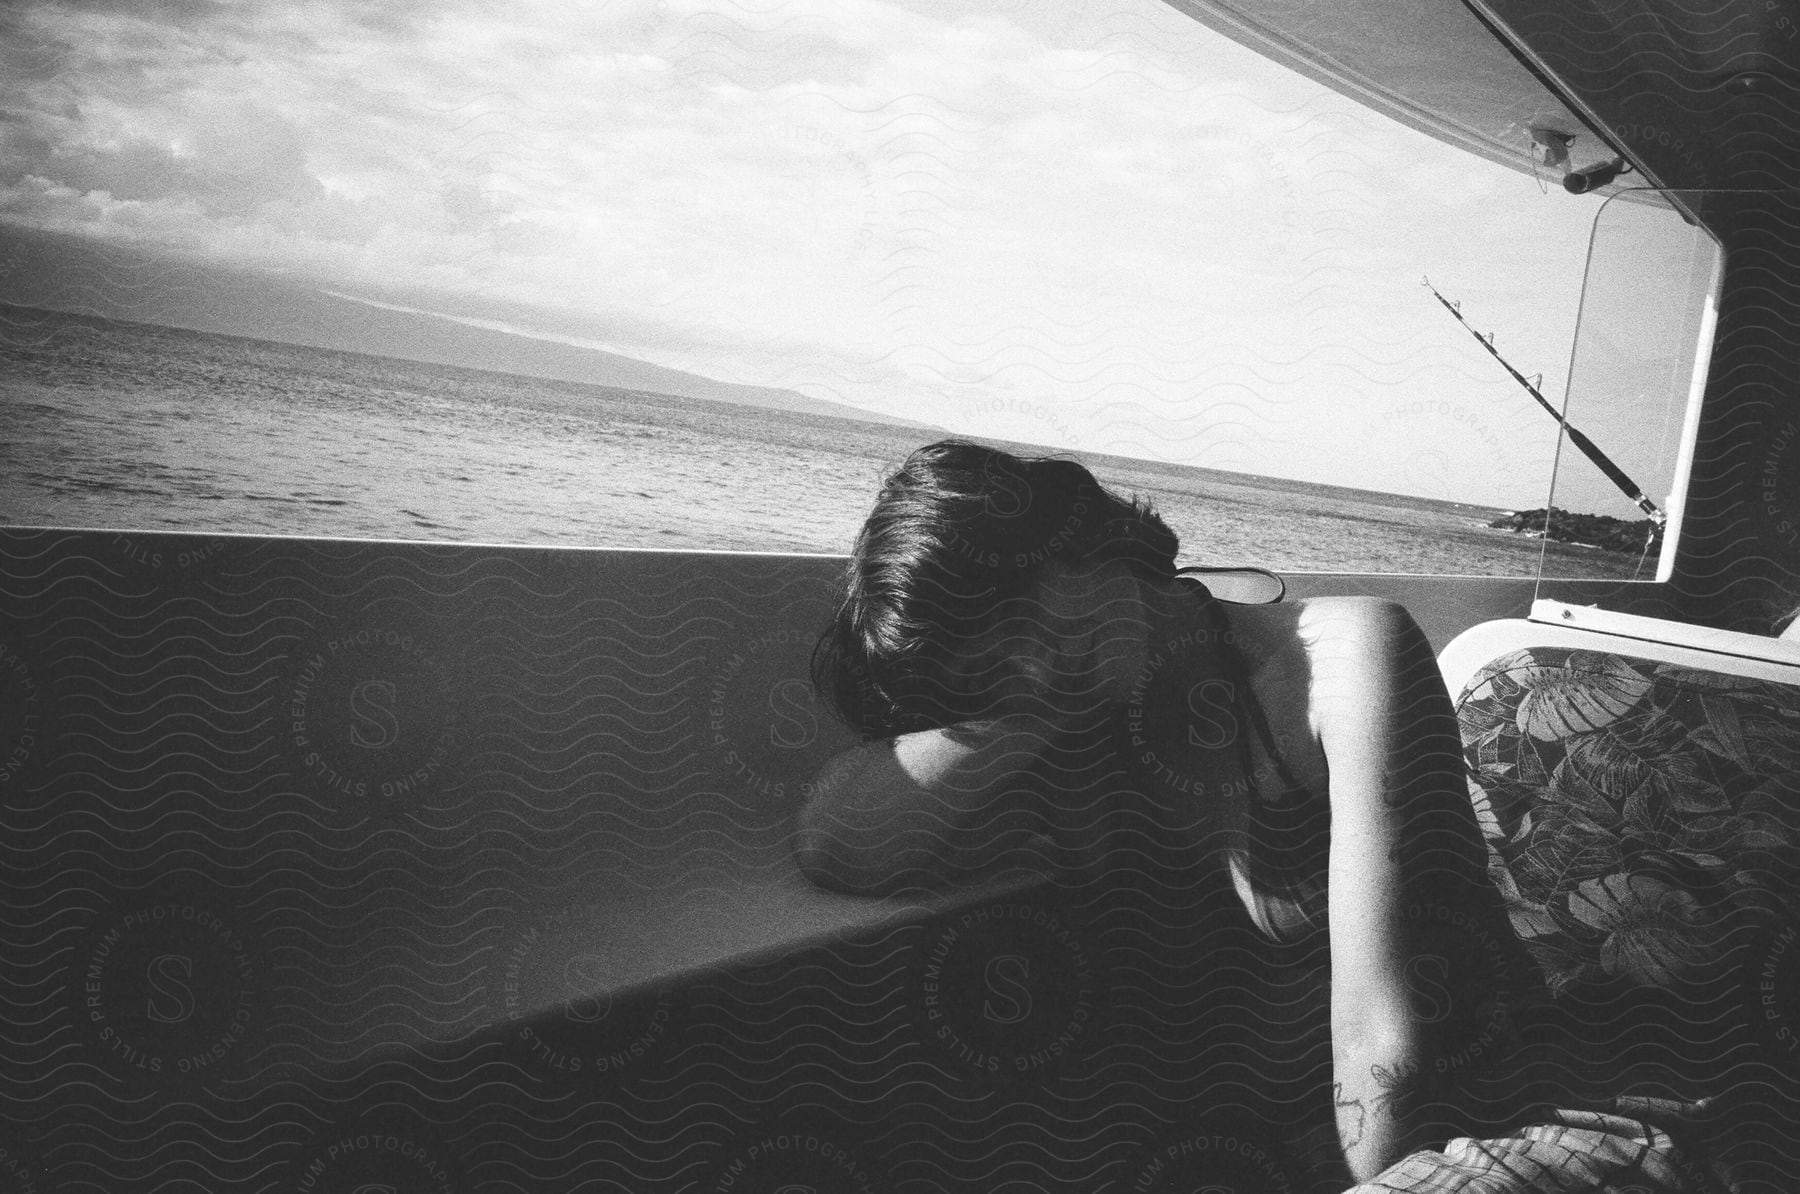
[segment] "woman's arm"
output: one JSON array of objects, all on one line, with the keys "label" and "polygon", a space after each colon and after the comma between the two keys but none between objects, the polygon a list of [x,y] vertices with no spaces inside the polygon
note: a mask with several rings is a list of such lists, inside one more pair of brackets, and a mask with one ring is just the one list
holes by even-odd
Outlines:
[{"label": "woman's arm", "polygon": [[800,813],[796,851],[803,874],[822,887],[862,894],[878,894],[911,887],[934,886],[1011,866],[1040,868],[1047,865],[1046,822],[1024,780],[1048,746],[1053,729],[1038,717],[1009,716],[974,727],[924,731],[859,746],[830,761],[815,782]]},{"label": "woman's arm", "polygon": [[1485,889],[1485,854],[1469,803],[1456,721],[1428,642],[1405,610],[1391,602],[1344,598],[1308,611],[1301,624],[1313,667],[1314,722],[1329,765],[1332,828],[1328,869],[1334,1100],[1340,1137],[1354,1178],[1364,1181],[1418,1145],[1430,1114],[1431,1040],[1407,976],[1419,950],[1408,909],[1434,905],[1479,911]]},{"label": "woman's arm", "polygon": [[802,871],[819,886],[862,894],[942,885],[1013,868],[1041,871],[1055,867],[1044,784],[1031,782],[1038,764],[1055,741],[1094,725],[1107,707],[1064,690],[1072,665],[1061,653],[1062,626],[1041,624],[1046,613],[1040,601],[1032,610],[1001,621],[971,646],[962,661],[970,684],[983,686],[993,717],[863,745],[831,760],[808,791],[799,819],[796,853]]}]

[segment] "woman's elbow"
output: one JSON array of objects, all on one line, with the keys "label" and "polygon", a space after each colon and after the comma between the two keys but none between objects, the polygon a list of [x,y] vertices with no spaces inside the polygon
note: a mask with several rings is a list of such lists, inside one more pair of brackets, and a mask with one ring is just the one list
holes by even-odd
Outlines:
[{"label": "woman's elbow", "polygon": [[828,832],[803,810],[794,838],[794,858],[800,872],[813,885],[831,891],[855,891],[861,886],[858,875]]},{"label": "woman's elbow", "polygon": [[855,848],[828,827],[803,821],[795,835],[794,857],[800,873],[813,885],[828,891],[861,896],[882,896],[929,885],[929,877],[898,864],[884,851]]},{"label": "woman's elbow", "polygon": [[865,747],[843,753],[827,764],[814,784],[798,815],[793,841],[794,858],[800,872],[812,884],[826,890],[855,894],[879,894],[890,876],[868,841],[857,841],[868,833],[857,833],[839,817],[850,794],[846,789],[863,774],[868,758]]}]

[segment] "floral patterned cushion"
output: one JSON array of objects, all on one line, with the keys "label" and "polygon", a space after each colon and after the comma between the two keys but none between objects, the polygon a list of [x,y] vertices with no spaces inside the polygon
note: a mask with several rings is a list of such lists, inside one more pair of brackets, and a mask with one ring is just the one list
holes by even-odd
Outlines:
[{"label": "floral patterned cushion", "polygon": [[1543,969],[1553,992],[1588,980],[1667,988],[1703,976],[1723,963],[1735,941],[1800,913],[1800,688],[1595,651],[1537,647],[1502,655],[1475,675],[1459,701],[1458,716],[1471,770],[1471,795],[1489,848],[1491,873],[1506,899],[1515,930]]}]

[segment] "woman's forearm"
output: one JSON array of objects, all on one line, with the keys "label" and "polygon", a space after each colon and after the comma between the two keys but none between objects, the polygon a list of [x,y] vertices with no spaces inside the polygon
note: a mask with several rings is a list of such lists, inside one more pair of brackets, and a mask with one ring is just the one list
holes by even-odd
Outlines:
[{"label": "woman's forearm", "polygon": [[890,743],[869,743],[836,758],[820,773],[800,814],[795,852],[803,871],[815,882],[830,888],[871,893],[955,878],[982,871],[1029,848],[1033,838],[1043,833],[1044,820],[1019,782],[1048,748],[1049,730],[1035,719],[1009,718],[975,727],[907,734]]},{"label": "woman's forearm", "polygon": [[1421,1073],[1418,1045],[1391,1041],[1384,1047],[1361,1048],[1354,1044],[1334,1046],[1333,1104],[1340,1142],[1353,1179],[1365,1182],[1421,1144],[1421,1094],[1418,1084]]}]

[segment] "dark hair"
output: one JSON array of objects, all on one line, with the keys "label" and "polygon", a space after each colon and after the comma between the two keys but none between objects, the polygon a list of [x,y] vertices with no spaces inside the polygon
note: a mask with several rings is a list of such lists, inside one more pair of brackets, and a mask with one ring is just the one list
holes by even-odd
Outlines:
[{"label": "dark hair", "polygon": [[843,601],[813,653],[813,678],[820,695],[849,725],[869,735],[887,735],[940,727],[981,716],[980,684],[958,679],[952,663],[995,622],[1003,608],[1029,592],[1046,564],[1125,562],[1150,576],[1172,575],[1179,540],[1147,503],[1123,499],[1104,488],[1083,465],[1064,458],[1024,458],[966,441],[944,440],[916,450],[886,481],[853,546]]}]

